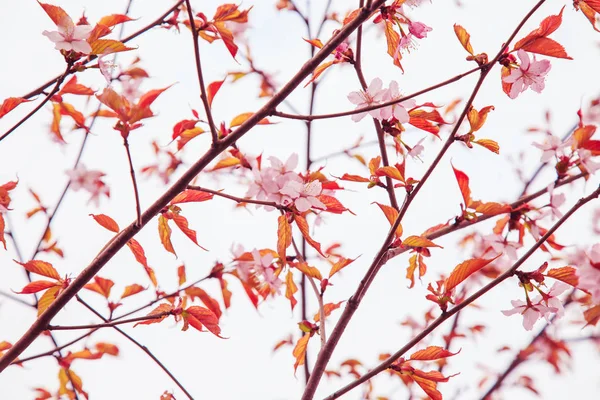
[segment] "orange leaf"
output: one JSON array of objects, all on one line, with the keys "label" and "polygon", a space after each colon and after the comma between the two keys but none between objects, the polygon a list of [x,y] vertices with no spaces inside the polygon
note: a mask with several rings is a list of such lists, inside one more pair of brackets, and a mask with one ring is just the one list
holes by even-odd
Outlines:
[{"label": "orange leaf", "polygon": [[401,53],[398,51],[400,42],[400,34],[395,31],[394,28],[395,25],[391,22],[386,20],[385,23],[385,31],[384,29],[387,45],[387,53],[392,57],[394,65],[398,66],[402,71],[404,71],[401,65],[400,61],[402,57]]},{"label": "orange leaf", "polygon": [[134,255],[135,259],[143,266],[149,278],[155,287],[157,285],[156,277],[153,270],[149,267],[147,263],[147,259],[145,255],[145,252],[140,244],[134,239],[130,239],[127,243],[127,245],[130,249]]},{"label": "orange leaf", "polygon": [[398,169],[392,166],[385,166],[377,169],[375,174],[378,176],[384,176],[404,182],[404,178]]},{"label": "orange leaf", "polygon": [[587,323],[587,325],[591,325],[595,326],[598,322],[600,319],[600,305],[596,305],[584,311],[584,317]]},{"label": "orange leaf", "polygon": [[563,267],[551,269],[547,272],[546,276],[550,277],[554,279],[559,280],[572,286],[577,287],[579,283],[579,279],[575,268],[568,266]]},{"label": "orange leaf", "polygon": [[321,41],[322,40],[316,39],[309,39],[303,38],[304,40],[313,46],[319,49],[320,49],[324,46],[323,45]]},{"label": "orange leaf", "polygon": [[455,24],[454,25],[454,30],[456,35],[464,49],[470,54],[474,56],[474,52],[472,47],[470,43],[470,35],[461,25]]},{"label": "orange leaf", "polygon": [[300,215],[296,215],[295,220],[296,224],[301,232],[306,241],[321,255],[324,257],[326,257],[322,252],[320,244],[313,239],[312,238],[309,233],[309,228],[306,219]]},{"label": "orange leaf", "polygon": [[[324,304],[323,308],[325,316],[326,317],[327,317],[335,310],[339,308],[344,302],[345,301],[341,301],[337,303],[330,303]],[[320,321],[320,312],[317,312],[314,316],[314,322],[316,323]]]},{"label": "orange leaf", "polygon": [[295,267],[308,277],[316,278],[320,281],[323,279],[321,274],[319,270],[315,267],[310,266],[306,263],[304,262],[300,262],[295,265]]},{"label": "orange leaf", "polygon": [[37,315],[40,316],[50,305],[56,299],[58,295],[61,290],[61,286],[55,286],[50,288],[39,298],[38,303],[38,311]]},{"label": "orange leaf", "polygon": [[116,221],[115,221],[110,217],[106,215],[102,214],[95,215],[93,214],[88,214],[91,216],[103,227],[106,229],[115,233],[119,233],[120,229]]},{"label": "orange leaf", "polygon": [[329,275],[329,279],[330,278],[335,274],[356,260],[357,259],[353,259],[341,258],[341,259],[336,262],[336,263],[332,265]]},{"label": "orange leaf", "polygon": [[597,13],[600,13],[600,1],[596,0],[587,0],[585,1],[581,0],[578,5],[584,15],[588,20],[591,24],[594,30],[600,33],[600,29],[596,26],[598,23],[596,16]]},{"label": "orange leaf", "polygon": [[285,263],[286,261],[286,249],[291,245],[292,241],[292,229],[289,223],[286,215],[280,215],[278,218],[278,232],[277,249],[280,260]]},{"label": "orange leaf", "polygon": [[475,209],[475,211],[483,214],[484,215],[497,215],[497,214],[509,212],[511,209],[510,205],[493,202],[488,202],[486,203],[482,203],[478,205]]},{"label": "orange leaf", "polygon": [[478,111],[474,107],[470,107],[467,116],[469,122],[471,127],[471,132],[475,132],[479,130],[484,124],[487,118],[489,112],[495,109],[494,106],[487,106]]},{"label": "orange leaf", "polygon": [[220,80],[222,81],[216,81],[209,84],[206,89],[209,106],[212,106],[212,103],[215,95],[216,95],[220,88],[223,84],[225,80]]},{"label": "orange leaf", "polygon": [[564,5],[563,7],[558,15],[552,15],[544,19],[536,30],[532,31],[525,37],[517,42],[514,47],[513,51],[521,49],[535,53],[561,58],[572,59],[566,53],[562,45],[551,39],[546,37],[555,31],[556,31],[562,22],[562,14],[564,10]]},{"label": "orange leaf", "polygon": [[421,388],[430,398],[432,400],[443,400],[442,395],[437,389],[437,383],[431,380],[423,378],[417,375],[411,375],[411,377]]},{"label": "orange leaf", "polygon": [[214,196],[214,194],[196,190],[188,189],[176,195],[170,203],[170,205],[181,203],[194,202],[201,202],[211,200]]},{"label": "orange leaf", "polygon": [[188,222],[186,218],[179,214],[174,214],[173,219],[175,223],[183,233],[187,236],[197,245],[204,250],[207,251],[206,249],[198,244],[196,236],[196,231],[193,230],[188,227]]},{"label": "orange leaf", "polygon": [[290,300],[291,307],[292,311],[297,303],[297,301],[294,297],[294,295],[298,290],[298,288],[293,279],[293,274],[291,270],[288,270],[285,281],[286,285],[286,288],[285,297]]},{"label": "orange leaf", "polygon": [[[250,112],[246,112],[248,113],[243,113],[233,118],[231,122],[230,123],[230,128],[241,125],[254,115],[254,113]],[[258,122],[257,125],[267,125],[272,123],[266,118],[264,118]]]},{"label": "orange leaf", "polygon": [[5,227],[5,222],[3,217],[1,213],[0,214],[0,243],[1,241],[3,245],[5,250],[7,249],[6,242],[4,235]]},{"label": "orange leaf", "polygon": [[347,181],[360,182],[370,182],[370,180],[366,178],[357,175],[345,174],[340,178],[339,179]]},{"label": "orange leaf", "polygon": [[100,19],[97,24],[99,25],[103,25],[109,27],[111,27],[125,22],[132,21],[133,19],[126,15],[120,14],[113,14],[111,15],[105,16]]},{"label": "orange leaf", "polygon": [[217,319],[220,319],[222,312],[219,303],[205,291],[198,287],[192,286],[185,289],[185,293],[192,298],[192,300],[196,297],[205,304],[207,308],[208,308],[216,315]]},{"label": "orange leaf", "polygon": [[452,166],[458,184],[464,201],[465,208],[469,207],[471,203],[471,192],[469,186],[469,177],[463,172],[457,169]]},{"label": "orange leaf", "polygon": [[73,24],[71,17],[60,7],[48,4],[42,3],[38,1],[40,5],[56,25],[62,27],[67,26],[69,20]]},{"label": "orange leaf", "polygon": [[185,311],[189,314],[187,319],[190,324],[195,328],[200,331],[202,331],[202,326],[206,327],[209,331],[218,337],[223,338],[220,335],[221,330],[218,324],[218,317],[210,310],[206,308],[198,306],[193,306],[186,309]]},{"label": "orange leaf", "polygon": [[461,263],[454,268],[450,275],[446,280],[445,285],[446,291],[449,292],[454,288],[461,283],[471,275],[489,264],[498,258],[502,254],[490,259],[476,258],[467,260]]},{"label": "orange leaf", "polygon": [[179,286],[183,285],[186,281],[186,276],[185,267],[186,266],[182,265],[178,267],[177,272],[179,280],[178,279],[178,284]]},{"label": "orange leaf", "polygon": [[86,289],[94,291],[98,293],[108,299],[112,286],[114,286],[114,282],[112,280],[106,279],[96,276],[95,275],[93,283],[89,283],[84,286]]},{"label": "orange leaf", "polygon": [[401,242],[403,246],[414,247],[435,247],[444,248],[441,246],[436,244],[430,240],[424,237],[420,236],[411,235]]},{"label": "orange leaf", "polygon": [[328,61],[323,63],[316,67],[312,74],[312,75],[311,79],[303,86],[305,87],[316,80],[325,70],[336,63],[335,61]]},{"label": "orange leaf", "polygon": [[134,48],[128,47],[123,43],[117,40],[107,39],[98,39],[91,43],[90,44],[92,51],[90,54],[95,55],[100,55],[110,53],[114,53],[132,50],[136,49]]},{"label": "orange leaf", "polygon": [[5,99],[1,105],[0,106],[0,118],[1,118],[11,111],[20,104],[24,102],[27,102],[32,101],[24,98],[16,97],[12,97]]},{"label": "orange leaf", "polygon": [[77,76],[75,75],[60,89],[59,95],[65,94],[88,95],[92,95],[96,92],[90,88],[78,83],[77,82]]},{"label": "orange leaf", "polygon": [[27,271],[51,278],[60,281],[61,279],[58,273],[53,266],[49,263],[44,261],[38,260],[31,260],[26,263],[22,263],[17,261],[16,262],[24,267]]},{"label": "orange leaf", "polygon": [[497,154],[499,154],[500,147],[496,141],[489,139],[481,139],[471,142],[479,145]]},{"label": "orange leaf", "polygon": [[[392,207],[375,202],[380,208],[389,222],[392,227],[398,217],[398,211]],[[399,224],[396,230],[396,238],[400,238],[403,232],[403,230],[401,224]]]},{"label": "orange leaf", "polygon": [[332,196],[322,194],[317,197],[326,207],[325,211],[337,214],[341,214],[345,211],[351,212],[349,213],[354,214],[352,211],[343,206],[339,200]]},{"label": "orange leaf", "polygon": [[[406,276],[406,278],[410,280],[411,282],[409,286],[409,288],[413,288],[415,283],[414,274],[416,270],[417,266],[418,268],[417,254],[415,254],[410,257],[409,261],[409,265],[407,269]],[[418,277],[421,278],[421,275]]]},{"label": "orange leaf", "polygon": [[540,37],[528,44],[523,46],[522,49],[527,51],[533,53],[549,56],[557,58],[572,59],[566,52],[563,46],[554,40],[549,38],[544,37]]},{"label": "orange leaf", "polygon": [[141,109],[145,109],[149,107],[157,98],[160,94],[161,94],[166,90],[170,88],[170,86],[164,88],[151,90],[141,96],[138,102],[137,107]]},{"label": "orange leaf", "polygon": [[19,292],[16,293],[21,294],[27,294],[36,293],[40,291],[45,290],[51,287],[57,286],[61,286],[56,282],[48,281],[44,281],[43,280],[39,281],[35,281],[28,284]]},{"label": "orange leaf", "polygon": [[158,225],[159,235],[161,242],[166,250],[170,252],[176,256],[171,240],[171,229],[168,224],[168,220],[161,214],[158,218]]},{"label": "orange leaf", "polygon": [[122,295],[121,294],[121,299],[134,295],[143,291],[147,289],[138,284],[133,284],[125,287],[125,288]]},{"label": "orange leaf", "polygon": [[310,334],[305,334],[299,339],[294,348],[292,354],[296,360],[294,364],[294,371],[296,371],[298,366],[303,365],[305,362],[306,352],[308,343],[311,336]]},{"label": "orange leaf", "polygon": [[147,325],[151,324],[158,323],[165,319],[173,309],[172,305],[168,303],[162,303],[147,315],[147,317],[159,316],[161,317],[151,318],[137,323],[133,326],[135,327],[138,325]]},{"label": "orange leaf", "polygon": [[216,162],[218,163],[210,170],[213,171],[220,169],[227,168],[232,166],[239,165],[241,164],[241,160],[235,157],[229,157],[220,160],[220,161]]},{"label": "orange leaf", "polygon": [[435,346],[430,346],[422,350],[417,351],[410,356],[410,360],[430,361],[439,359],[444,358],[458,354],[459,353],[453,353],[441,347]]}]

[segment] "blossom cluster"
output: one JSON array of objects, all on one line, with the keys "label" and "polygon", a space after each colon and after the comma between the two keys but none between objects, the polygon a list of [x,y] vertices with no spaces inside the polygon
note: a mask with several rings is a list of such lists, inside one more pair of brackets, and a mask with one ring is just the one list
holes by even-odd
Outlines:
[{"label": "blossom cluster", "polygon": [[[348,96],[348,100],[357,106],[355,110],[359,110],[368,107],[380,105],[384,103],[396,100],[401,98],[401,94],[399,90],[399,84],[395,81],[391,81],[390,86],[384,90],[381,78],[374,78],[366,90],[357,91],[351,92]],[[410,117],[408,111],[415,107],[416,103],[414,99],[410,99],[402,102],[363,112],[352,115],[352,120],[356,122],[360,121],[367,115],[379,120],[387,120],[393,117],[400,123],[407,123]]]}]

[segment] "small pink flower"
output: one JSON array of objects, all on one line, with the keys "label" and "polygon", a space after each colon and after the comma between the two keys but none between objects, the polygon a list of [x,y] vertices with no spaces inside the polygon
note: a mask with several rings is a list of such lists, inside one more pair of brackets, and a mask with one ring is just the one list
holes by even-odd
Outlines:
[{"label": "small pink flower", "polygon": [[564,142],[559,138],[553,135],[548,135],[544,143],[533,143],[532,145],[538,148],[543,151],[541,159],[542,162],[548,162],[554,157],[560,157],[563,153],[563,149],[571,145],[571,139]]},{"label": "small pink flower", "polygon": [[103,75],[109,85],[111,83],[113,70],[115,70],[117,66],[113,60],[107,60],[107,57],[113,52],[109,52],[101,54],[98,59],[98,66],[102,75]]},{"label": "small pink flower", "polygon": [[536,92],[539,93],[545,88],[545,77],[552,67],[549,60],[536,61],[535,55],[531,61],[528,54],[522,49],[517,52],[522,64],[517,68],[512,70],[511,74],[503,78],[502,81],[513,85],[509,94],[510,98],[514,99],[521,93],[530,87]]},{"label": "small pink flower", "polygon": [[290,181],[279,191],[284,195],[286,195],[293,199],[294,204],[300,213],[307,211],[311,208],[326,209],[326,206],[316,197],[322,193],[322,187],[321,182],[315,180],[305,184],[297,181]]},{"label": "small pink flower", "polygon": [[592,174],[600,168],[600,164],[592,160],[592,154],[590,150],[584,149],[577,149],[577,155],[578,153],[580,163],[584,166],[588,173]]},{"label": "small pink flower", "polygon": [[337,46],[334,52],[334,58],[337,62],[338,61],[345,59],[346,57],[344,53],[348,50],[349,46],[348,42],[343,42]]},{"label": "small pink flower", "polygon": [[424,147],[421,143],[425,140],[424,136],[422,139],[418,141],[416,145],[412,147],[412,148],[408,153],[408,155],[414,159],[416,159],[420,156],[424,149]]},{"label": "small pink flower", "polygon": [[578,286],[580,289],[588,291],[592,296],[592,301],[596,304],[600,304],[600,244],[596,244],[592,248],[587,261],[579,265],[577,272],[579,278],[579,282]]},{"label": "small pink flower", "polygon": [[68,51],[72,50],[84,54],[90,54],[92,50],[90,44],[86,41],[94,27],[87,25],[74,25],[73,21],[69,18],[65,18],[61,23],[61,25],[57,26],[58,31],[44,31],[43,35],[47,36],[51,41],[55,43],[55,49]]},{"label": "small pink flower", "polygon": [[[413,98],[399,103],[391,105],[380,110],[380,117],[383,119],[388,119],[392,117],[396,118],[401,123],[408,123],[410,117],[407,110],[413,109],[416,105],[416,102]],[[384,91],[382,102],[387,102],[401,98],[401,94],[399,90],[399,84],[395,81],[391,81],[389,88]]]},{"label": "small pink flower", "polygon": [[83,164],[79,164],[76,169],[66,172],[70,179],[71,188],[75,191],[82,189],[89,192],[92,195],[89,201],[94,203],[97,207],[99,204],[99,199],[101,195],[110,196],[110,192],[108,186],[102,181],[102,177],[106,175],[100,171],[92,170],[87,170]]},{"label": "small pink flower", "polygon": [[[349,101],[357,106],[356,110],[379,104],[382,100],[386,90],[382,89],[383,83],[380,78],[374,78],[370,84],[366,91],[357,91],[351,92],[348,96]],[[357,122],[363,119],[367,114],[375,118],[380,118],[380,109],[375,109],[367,112],[363,112],[352,115],[352,120]]]},{"label": "small pink flower", "polygon": [[564,314],[564,308],[562,302],[558,297],[560,295],[572,286],[560,281],[556,281],[552,287],[546,295],[542,298],[538,297],[531,302],[535,304],[540,304],[544,303],[548,306],[550,310],[553,309],[556,311],[550,311],[546,314],[543,316],[548,319],[552,313],[556,313],[557,317],[561,318]]},{"label": "small pink flower", "polygon": [[427,32],[433,31],[432,30],[432,28],[420,22],[414,22],[410,23],[408,28],[410,33],[411,33],[416,37],[420,39],[426,38],[427,36]]},{"label": "small pink flower", "polygon": [[554,188],[555,184],[553,183],[548,186],[547,190],[550,195],[550,204],[552,215],[556,218],[561,218],[563,215],[559,208],[559,207],[565,203],[566,197],[564,193],[558,194],[554,194]]},{"label": "small pink flower", "polygon": [[532,330],[533,326],[538,319],[543,317],[548,314],[553,313],[557,311],[557,309],[541,305],[540,304],[536,305],[528,304],[520,300],[512,300],[511,303],[514,308],[510,310],[503,310],[502,313],[507,316],[513,315],[517,313],[523,315],[523,324],[524,328],[528,331]]}]

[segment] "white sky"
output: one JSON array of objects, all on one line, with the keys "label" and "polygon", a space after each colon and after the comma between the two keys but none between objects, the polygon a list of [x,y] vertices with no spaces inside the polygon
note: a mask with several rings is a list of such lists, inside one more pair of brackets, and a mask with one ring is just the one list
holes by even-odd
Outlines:
[{"label": "white sky", "polygon": [[[573,61],[554,59],[542,95],[528,91],[512,101],[500,91],[499,67],[490,74],[474,104],[477,109],[492,104],[496,107],[479,135],[498,141],[502,150],[499,157],[480,148],[470,149],[454,144],[412,206],[403,224],[406,234],[415,234],[458,215],[461,198],[449,162],[470,175],[473,198],[489,201],[513,201],[521,190],[513,161],[523,152],[519,165],[528,174],[535,169],[541,153],[530,144],[541,137],[526,133],[527,127],[544,125],[544,111],[551,111],[553,133],[562,136],[576,121],[576,110],[600,92],[598,37],[581,13],[575,13],[569,2],[550,0],[527,23],[518,38],[535,29],[544,17],[557,13],[566,2],[563,26],[551,37],[563,44]],[[238,284],[231,282],[233,304],[220,321],[226,341],[192,330],[183,333],[170,320],[153,326],[122,327],[151,350],[197,399],[297,399],[303,388],[303,372],[294,377],[291,346],[272,354],[273,344],[293,333],[298,337],[299,306],[292,315],[284,296],[262,304],[256,313]],[[452,29],[454,22],[468,29],[474,49],[492,56],[535,2],[515,0],[499,2],[464,0],[462,9],[451,2],[436,1],[410,13],[434,29],[416,51],[405,57],[403,76],[385,53],[385,39],[370,28],[364,41],[363,66],[368,81],[377,76],[386,82],[397,79],[403,92],[408,94],[472,68]],[[394,352],[412,337],[410,331],[398,324],[409,315],[421,322],[423,311],[431,305],[424,299],[427,285],[469,256],[456,245],[464,232],[438,239],[444,250],[434,250],[425,279],[410,291],[404,276],[409,257],[399,256],[382,269],[331,359],[330,368],[351,357],[361,360],[367,367],[377,365],[379,353]],[[206,275],[216,260],[229,263],[231,243],[242,243],[246,249],[276,247],[276,213],[236,210],[228,200],[216,199],[210,202],[181,206],[206,253],[174,229],[173,240],[179,260],[160,246],[155,220],[149,223],[137,237],[166,292],[177,288],[176,267],[185,262],[189,282]],[[87,168],[105,171],[112,198],[96,207],[87,205],[87,193],[69,193],[52,228],[67,258],[45,257],[61,273],[76,277],[111,236],[87,215],[107,213],[123,227],[133,219],[134,203],[127,163],[119,134],[105,121],[97,121],[83,159]],[[49,140],[50,106],[46,107],[0,145],[0,184],[19,177],[19,187],[12,193],[16,239],[26,255],[31,253],[46,222],[40,214],[27,221],[23,215],[35,205],[26,189],[32,188],[50,208],[62,189],[82,138],[82,131],[68,132],[68,123],[63,128],[67,145],[62,147]],[[167,146],[174,123],[191,116],[190,108],[201,110],[190,33],[155,29],[132,41],[138,50],[118,57],[124,64],[137,55],[152,78],[145,82],[144,90],[175,84],[152,105],[158,115],[129,136],[136,170],[152,162],[151,139]],[[447,398],[478,398],[476,385],[486,370],[501,371],[511,361],[515,351],[496,353],[504,344],[519,349],[534,334],[523,330],[521,317],[504,317],[499,310],[511,308],[510,301],[523,295],[513,278],[492,291],[460,317],[467,326],[483,322],[489,329],[475,341],[456,340],[451,350],[462,349],[444,373],[462,373],[438,387]],[[1,59],[0,100],[24,94],[64,70],[64,60],[41,31],[55,27],[35,1],[11,2],[0,15]],[[358,215],[327,215],[326,224],[316,227],[314,237],[325,246],[340,240],[345,257],[362,256],[338,276],[326,293],[326,302],[345,300],[352,294],[389,228],[373,201],[388,202],[385,192],[346,182],[338,198]],[[156,398],[166,389],[185,399],[173,382],[142,352],[111,329],[104,329],[83,343],[110,342],[120,345],[121,356],[98,361],[76,360],[73,367],[94,399]],[[276,11],[273,1],[244,1],[242,8],[252,6],[248,38],[257,66],[275,74],[278,84],[284,84],[309,57],[304,25],[295,13]],[[573,345],[573,367],[558,379],[548,365],[526,370],[546,400],[598,393],[597,352],[588,344]],[[282,121],[277,125],[256,127],[238,143],[247,154],[286,158],[295,151],[304,159],[305,124],[298,121]],[[45,358],[5,370],[0,377],[0,399],[33,399],[32,387],[58,388],[56,360]],[[314,158],[351,146],[363,134],[368,142],[376,136],[368,118],[357,124],[348,117],[314,123]],[[215,120],[228,122],[239,113],[257,110],[265,101],[257,99],[259,80],[251,77],[222,87],[213,104]],[[360,87],[350,66],[341,66],[326,75],[318,89],[316,114],[352,109],[346,94]],[[2,298],[0,302],[0,340],[15,342],[35,319],[35,311]],[[115,296],[130,283],[150,284],[128,250],[121,251],[99,274],[116,281]],[[222,79],[227,72],[246,68],[233,62],[221,42],[200,43],[206,83]],[[559,231],[558,242],[573,245],[594,244],[589,221],[594,204],[581,211]],[[75,19],[84,10],[90,22],[125,9],[126,1],[83,2],[70,0],[57,3]],[[19,290],[26,284],[23,269],[12,261],[16,257],[11,243],[8,252],[0,251],[0,290]],[[157,2],[134,0],[130,15],[138,20],[126,24],[125,35],[143,27],[170,6],[170,1]],[[475,75],[417,99],[446,105],[455,98],[467,98],[476,79]],[[97,318],[73,302],[58,315],[53,324],[98,323]],[[367,173],[356,161],[334,157],[321,165],[330,176]],[[202,185],[242,196],[246,189],[229,176],[200,175]],[[409,395],[399,380],[376,379],[376,394],[402,400]],[[167,188],[157,179],[139,179],[144,209]],[[409,162],[407,172],[418,180],[442,144],[428,139],[423,164]],[[186,146],[184,159],[189,166],[207,147],[209,137],[199,137]],[[560,191],[568,194],[567,207],[595,187],[596,179]],[[7,130],[33,107],[26,103],[0,120],[0,133]],[[106,84],[96,69],[79,74],[80,82],[99,90]],[[316,397],[323,397],[351,380],[324,378]],[[309,89],[298,88],[289,98],[296,108],[306,111]],[[449,322],[415,349],[442,344],[441,335],[449,331]],[[193,1],[196,10],[212,16],[219,1]],[[50,349],[50,341],[42,338],[28,348],[23,357]],[[121,312],[147,302],[152,295],[151,291],[128,300]],[[563,331],[565,336],[588,335],[595,330],[574,325]],[[410,145],[430,134],[409,129],[404,138]],[[504,390],[505,398],[534,399],[528,391]],[[104,300],[90,292],[81,293],[104,314]],[[65,343],[81,332],[57,332],[59,343]],[[324,2],[313,1],[315,22],[320,20]],[[220,300],[216,281],[201,286]],[[524,268],[535,269],[546,259],[538,254]],[[311,340],[309,359],[314,363],[319,341]],[[554,178],[548,171],[535,187],[543,187]],[[321,38],[325,41],[337,26],[329,22]],[[373,146],[358,152],[369,159],[377,154]],[[333,1],[335,10],[347,11],[349,2]],[[338,310],[327,322],[329,333],[340,314]],[[360,399],[360,388],[343,398]],[[493,225],[485,222],[477,228],[488,233]],[[311,297],[311,311],[317,310]]]}]

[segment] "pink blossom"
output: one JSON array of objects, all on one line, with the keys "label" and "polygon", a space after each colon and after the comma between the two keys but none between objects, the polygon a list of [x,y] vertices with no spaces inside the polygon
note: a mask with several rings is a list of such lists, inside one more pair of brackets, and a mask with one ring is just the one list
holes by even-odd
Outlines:
[{"label": "pink blossom", "polygon": [[87,25],[74,25],[73,21],[69,18],[65,18],[57,27],[59,31],[44,31],[43,35],[47,36],[51,41],[55,43],[55,49],[68,51],[72,50],[84,54],[90,54],[92,51],[90,44],[86,41],[94,27]]},{"label": "pink blossom", "polygon": [[561,318],[564,314],[564,308],[562,303],[558,296],[564,292],[572,286],[560,281],[556,281],[544,298],[538,297],[531,301],[535,304],[545,303],[549,309],[555,309],[555,311],[551,311],[547,314],[543,316],[546,318],[549,318],[551,313],[556,313],[557,317]]},{"label": "pink blossom", "polygon": [[[408,111],[416,106],[416,102],[413,98],[405,101],[385,107],[380,110],[380,115],[382,119],[388,119],[392,117],[396,118],[401,123],[407,123],[410,118]],[[395,81],[391,81],[389,88],[384,91],[382,101],[386,102],[398,99],[402,97],[400,92],[398,83]]]},{"label": "pink blossom", "polygon": [[553,135],[548,135],[544,143],[533,143],[532,145],[538,148],[543,151],[541,159],[542,162],[548,162],[554,157],[560,157],[563,153],[563,149],[570,146],[571,141],[570,139],[564,142],[559,138]]},{"label": "pink blossom", "polygon": [[322,187],[321,182],[315,180],[305,184],[297,181],[288,181],[284,187],[280,191],[281,194],[289,196],[293,200],[294,204],[300,213],[307,211],[312,208],[326,209],[326,206],[316,197],[322,193]]},{"label": "pink blossom", "polygon": [[[357,110],[370,106],[376,105],[381,102],[386,91],[382,89],[383,83],[380,78],[374,78],[370,84],[366,91],[357,91],[351,92],[348,96],[349,101],[357,106],[356,109]],[[381,111],[378,108],[367,112],[363,112],[352,115],[352,120],[357,122],[363,119],[367,114],[375,118],[380,118]]]},{"label": "pink blossom", "polygon": [[589,260],[578,267],[577,273],[579,280],[578,288],[588,291],[592,296],[592,301],[596,304],[600,304],[600,243],[593,246],[589,255]]},{"label": "pink blossom", "polygon": [[548,186],[547,190],[550,195],[550,202],[551,212],[553,216],[560,219],[563,215],[559,208],[559,207],[565,203],[566,197],[564,193],[558,194],[554,194],[554,189],[555,183],[553,183]]},{"label": "pink blossom", "polygon": [[272,254],[268,253],[261,257],[259,250],[255,249],[252,252],[254,264],[254,268],[257,273],[264,279],[264,282],[270,286],[272,292],[277,292],[281,286],[282,282],[275,274],[272,265],[274,258]]},{"label": "pink blossom", "polygon": [[600,168],[600,164],[592,160],[592,154],[590,150],[584,149],[577,149],[577,155],[578,153],[580,163],[584,166],[588,173],[592,174]]},{"label": "pink blossom", "polygon": [[514,99],[529,87],[536,92],[540,93],[545,88],[545,77],[551,68],[550,61],[546,60],[536,61],[535,55],[531,61],[528,54],[522,49],[517,52],[521,63],[518,68],[512,70],[511,74],[503,78],[502,81],[513,85],[509,94],[510,98]]},{"label": "pink blossom", "polygon": [[517,259],[517,250],[520,246],[519,243],[507,241],[502,235],[497,235],[493,234],[482,237],[487,245],[491,247],[497,255],[498,254],[505,253],[509,259],[513,261]]},{"label": "pink blossom", "polygon": [[426,38],[427,36],[427,32],[433,31],[432,30],[432,28],[420,22],[414,22],[410,23],[408,28],[410,33],[411,33],[416,37],[420,39]]},{"label": "pink blossom", "polygon": [[112,74],[114,70],[115,70],[117,66],[113,60],[107,60],[108,56],[114,52],[110,51],[99,56],[98,61],[98,66],[101,73],[109,84],[111,83],[112,79]]},{"label": "pink blossom", "polygon": [[342,42],[342,43],[338,45],[334,51],[334,58],[337,62],[338,61],[345,59],[346,57],[344,53],[348,50],[349,46],[350,45],[346,42]]},{"label": "pink blossom", "polygon": [[424,149],[424,147],[421,143],[425,140],[424,136],[422,139],[418,141],[416,145],[412,147],[412,148],[408,153],[408,155],[414,159],[419,158]]},{"label": "pink blossom", "polygon": [[520,300],[512,300],[511,303],[514,308],[510,310],[503,310],[502,313],[507,316],[513,315],[517,313],[523,315],[523,324],[524,328],[528,331],[532,330],[533,326],[538,319],[544,317],[549,314],[557,311],[556,308],[544,306],[540,304],[536,305],[528,304]]},{"label": "pink blossom", "polygon": [[102,177],[106,175],[100,171],[92,170],[87,170],[83,164],[79,164],[76,169],[66,172],[70,179],[71,188],[75,191],[82,189],[89,192],[92,195],[89,201],[94,203],[97,207],[99,204],[99,199],[101,195],[111,196],[108,186],[102,181]]}]

